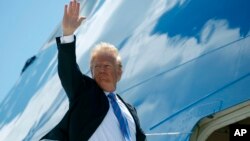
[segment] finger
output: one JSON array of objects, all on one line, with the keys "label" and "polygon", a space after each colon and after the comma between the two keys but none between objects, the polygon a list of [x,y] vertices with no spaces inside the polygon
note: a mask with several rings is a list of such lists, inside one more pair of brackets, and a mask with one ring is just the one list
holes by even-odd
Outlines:
[{"label": "finger", "polygon": [[67,15],[68,11],[68,5],[65,5],[64,8],[64,17]]},{"label": "finger", "polygon": [[64,6],[64,10],[63,21],[64,21],[68,19],[68,5],[66,5]]},{"label": "finger", "polygon": [[69,13],[71,16],[74,12],[73,3],[74,2],[70,1],[69,8]]},{"label": "finger", "polygon": [[79,26],[82,22],[82,21],[86,19],[86,17],[80,17],[78,20],[78,22]]},{"label": "finger", "polygon": [[75,14],[76,10],[75,12],[77,5],[77,4],[76,0],[73,0],[73,5],[72,3],[73,7],[73,11]]},{"label": "finger", "polygon": [[77,16],[79,16],[80,8],[80,3],[77,3],[76,8],[76,12]]}]

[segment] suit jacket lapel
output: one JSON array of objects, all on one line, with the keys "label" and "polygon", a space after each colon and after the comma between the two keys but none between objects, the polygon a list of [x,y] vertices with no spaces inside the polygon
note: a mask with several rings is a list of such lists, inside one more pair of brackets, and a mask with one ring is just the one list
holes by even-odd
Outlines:
[{"label": "suit jacket lapel", "polygon": [[133,118],[135,122],[136,128],[136,141],[146,141],[146,137],[145,134],[141,128],[140,125],[139,119],[137,115],[136,109],[131,105],[127,103],[117,94],[118,98],[123,102],[129,111]]},{"label": "suit jacket lapel", "polygon": [[118,98],[123,102],[129,111],[133,118],[135,122],[136,126],[136,131],[138,128],[139,127],[140,127],[139,121],[136,110],[134,107],[127,103],[117,94]]}]

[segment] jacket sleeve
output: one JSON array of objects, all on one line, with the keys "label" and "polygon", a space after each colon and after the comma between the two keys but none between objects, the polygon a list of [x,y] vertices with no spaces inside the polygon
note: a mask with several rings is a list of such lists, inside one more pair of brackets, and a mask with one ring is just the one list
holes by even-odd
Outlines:
[{"label": "jacket sleeve", "polygon": [[57,126],[56,126],[48,133],[43,137],[39,140],[41,141],[46,140],[44,141],[48,140],[63,141],[68,141],[69,138],[67,129],[70,127],[68,127],[69,115],[68,117],[69,110],[65,115],[63,119],[61,120]]},{"label": "jacket sleeve", "polygon": [[70,43],[61,44],[60,37],[58,37],[56,38],[58,50],[58,74],[61,81],[61,83],[68,97],[70,102],[74,100],[77,96],[77,94],[79,94],[80,89],[82,89],[86,87],[86,82],[83,80],[86,79],[86,76],[81,73],[79,68],[76,62],[75,45],[76,42],[75,41],[76,39],[74,35],[74,41]]}]

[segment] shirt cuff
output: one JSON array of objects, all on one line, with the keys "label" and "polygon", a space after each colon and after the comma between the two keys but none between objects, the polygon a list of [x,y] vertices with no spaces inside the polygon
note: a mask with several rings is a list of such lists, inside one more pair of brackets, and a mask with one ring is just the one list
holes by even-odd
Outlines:
[{"label": "shirt cuff", "polygon": [[66,36],[62,36],[61,35],[60,40],[62,44],[70,43],[74,41],[74,35],[70,35]]}]

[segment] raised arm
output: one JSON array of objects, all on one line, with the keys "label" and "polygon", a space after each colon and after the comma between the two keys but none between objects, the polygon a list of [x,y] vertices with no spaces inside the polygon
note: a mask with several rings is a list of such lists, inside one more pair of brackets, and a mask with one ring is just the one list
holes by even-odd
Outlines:
[{"label": "raised arm", "polygon": [[[74,100],[77,96],[79,89],[83,88],[85,85],[83,80],[85,77],[80,71],[80,70],[76,62],[75,47],[75,37],[73,42],[65,43],[61,43],[61,39],[62,38],[58,37],[56,38],[58,49],[58,73],[63,87],[66,92],[70,102]],[[63,30],[63,34],[64,36],[69,35],[73,35],[74,31],[78,28],[81,23],[85,18],[83,17],[79,17],[79,14],[80,4],[74,0],[69,3],[69,5],[65,5],[64,14],[62,24]]]},{"label": "raised arm", "polygon": [[63,33],[64,36],[71,35],[73,34],[75,30],[79,27],[81,23],[85,18],[86,17],[79,16],[80,8],[80,3],[76,2],[76,0],[74,0],[70,2],[69,5],[65,5],[64,10],[64,14],[62,23]]}]

